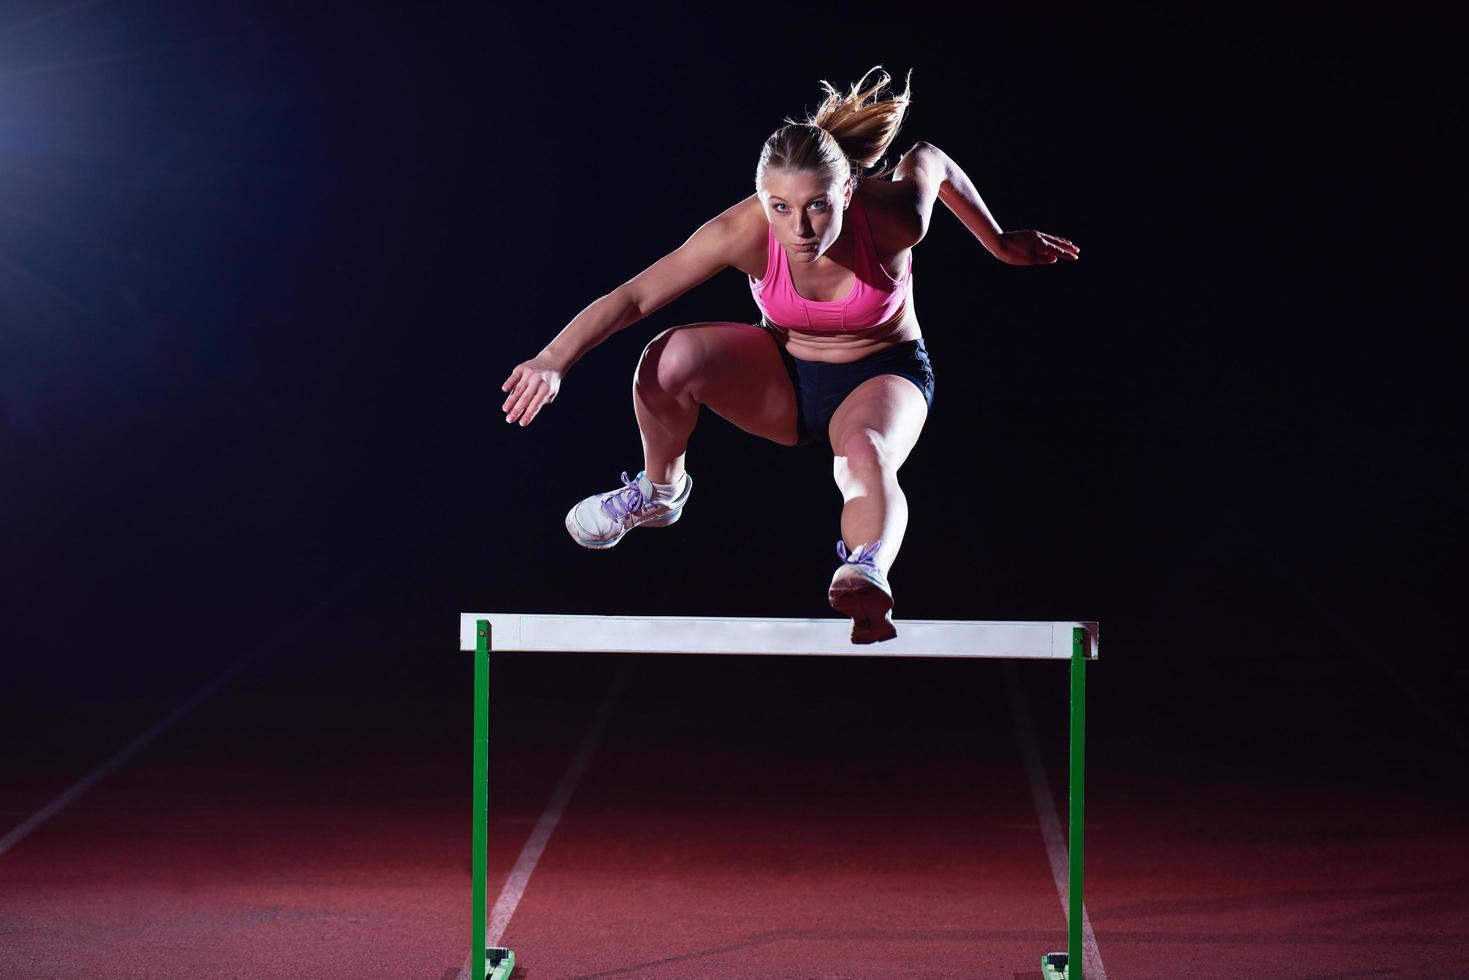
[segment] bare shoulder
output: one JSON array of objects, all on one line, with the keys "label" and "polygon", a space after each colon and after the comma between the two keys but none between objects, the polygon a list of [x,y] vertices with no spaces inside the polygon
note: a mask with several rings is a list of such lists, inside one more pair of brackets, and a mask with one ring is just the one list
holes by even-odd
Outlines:
[{"label": "bare shoulder", "polygon": [[754,251],[764,249],[768,224],[758,195],[751,194],[706,221],[694,232],[681,249],[702,256],[705,261],[714,262],[722,266],[742,266],[746,257]]},{"label": "bare shoulder", "polygon": [[763,205],[757,193],[751,193],[750,195],[733,205],[720,215],[726,217],[737,234],[747,237],[757,235],[763,242],[768,222]]},{"label": "bare shoulder", "polygon": [[769,222],[758,194],[753,193],[718,216],[728,222],[729,235],[728,242],[730,260],[728,264],[758,279],[765,274],[767,261],[767,249]]},{"label": "bare shoulder", "polygon": [[753,194],[733,204],[706,221],[694,234],[719,242],[721,247],[739,249],[757,237],[763,244],[767,222],[762,204],[757,194]]}]

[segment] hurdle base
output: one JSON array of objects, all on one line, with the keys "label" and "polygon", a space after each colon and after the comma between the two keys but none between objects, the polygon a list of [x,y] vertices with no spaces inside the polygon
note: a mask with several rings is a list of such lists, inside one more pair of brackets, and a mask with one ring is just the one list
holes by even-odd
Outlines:
[{"label": "hurdle base", "polygon": [[1044,980],[1067,980],[1068,974],[1068,953],[1049,953],[1042,956],[1042,973]]},{"label": "hurdle base", "polygon": [[511,949],[502,947],[488,947],[486,951],[486,973],[485,980],[509,980],[515,968],[515,954]]}]

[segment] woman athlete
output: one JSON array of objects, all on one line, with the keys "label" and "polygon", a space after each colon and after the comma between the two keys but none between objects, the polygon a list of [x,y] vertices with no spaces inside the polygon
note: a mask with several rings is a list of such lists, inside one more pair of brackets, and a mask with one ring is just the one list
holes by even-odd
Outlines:
[{"label": "woman athlete", "polygon": [[582,356],[616,332],[646,317],[728,266],[747,274],[761,323],[707,322],[670,327],[646,345],[634,375],[633,400],[644,451],[644,469],[615,490],[593,494],[572,507],[564,524],[575,541],[586,548],[612,548],[634,526],[661,527],[677,522],[690,498],[692,479],[685,469],[686,448],[702,404],[745,431],[787,446],[824,442],[834,452],[834,478],[843,497],[837,569],[828,588],[830,606],[853,619],[852,643],[869,643],[894,637],[892,591],[886,579],[907,526],[907,502],[896,475],[919,437],[932,401],[934,379],[916,315],[912,291],[912,251],[927,230],[935,199],[943,201],[995,257],[1010,265],[1043,265],[1080,256],[1069,240],[1034,230],[1002,232],[963,170],[938,147],[918,141],[892,169],[862,178],[893,142],[909,104],[910,87],[884,101],[876,97],[891,79],[886,73],[864,91],[869,72],[844,96],[823,81],[827,98],[803,123],[788,118],[762,147],[755,175],[756,192],[700,226],[684,244],[580,312],[537,356],[516,366],[504,384],[506,422],[527,425],[557,396],[563,376]]}]

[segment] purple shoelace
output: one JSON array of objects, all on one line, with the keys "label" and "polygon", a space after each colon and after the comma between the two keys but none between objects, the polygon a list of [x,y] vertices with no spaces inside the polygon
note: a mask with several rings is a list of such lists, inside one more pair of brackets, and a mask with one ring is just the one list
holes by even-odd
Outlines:
[{"label": "purple shoelace", "polygon": [[843,541],[839,539],[837,543],[837,552],[844,562],[852,564],[861,564],[876,569],[875,556],[883,543],[882,539],[877,540],[869,546],[865,544],[859,545],[855,552],[849,554]]},{"label": "purple shoelace", "polygon": [[608,516],[615,520],[620,520],[635,511],[642,509],[654,503],[651,499],[645,498],[637,482],[630,479],[625,471],[621,475],[621,479],[625,486],[625,490],[616,492],[601,503],[601,507]]}]

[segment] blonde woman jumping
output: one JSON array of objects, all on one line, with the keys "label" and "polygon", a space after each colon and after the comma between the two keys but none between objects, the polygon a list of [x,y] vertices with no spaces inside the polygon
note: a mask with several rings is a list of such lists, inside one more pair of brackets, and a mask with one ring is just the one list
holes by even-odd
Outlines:
[{"label": "blonde woman jumping", "polygon": [[[835,480],[844,500],[837,551],[841,562],[828,586],[829,605],[853,620],[852,643],[869,643],[894,637],[893,598],[887,577],[903,538],[909,510],[897,473],[916,443],[933,400],[934,378],[914,307],[911,252],[926,234],[935,200],[941,200],[996,258],[1010,265],[1042,265],[1079,258],[1079,249],[1067,239],[1034,230],[1002,231],[962,169],[938,147],[919,141],[892,168],[864,177],[894,141],[910,101],[910,88],[883,101],[877,97],[891,80],[878,66],[843,95],[823,81],[827,98],[804,122],[789,119],[764,142],[755,172],[755,192],[700,226],[685,243],[577,314],[538,355],[516,366],[503,385],[505,421],[526,426],[557,396],[563,376],[582,356],[616,332],[648,316],[728,266],[746,273],[761,322],[701,322],[665,329],[645,347],[634,374],[633,401],[644,453],[643,469],[617,489],[591,495],[572,507],[564,524],[578,545],[610,549],[633,527],[664,527],[678,520],[689,501],[693,481],[684,466],[687,447],[702,404],[749,433],[789,446],[821,443],[833,451]],[[862,88],[876,70],[876,84]]]}]

